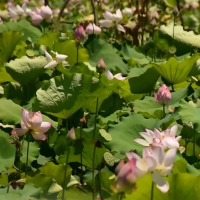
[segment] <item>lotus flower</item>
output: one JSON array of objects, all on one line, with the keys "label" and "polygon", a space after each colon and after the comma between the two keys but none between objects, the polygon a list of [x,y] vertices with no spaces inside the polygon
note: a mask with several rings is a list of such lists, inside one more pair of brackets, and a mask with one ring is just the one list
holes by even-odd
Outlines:
[{"label": "lotus flower", "polygon": [[[140,171],[145,172],[144,171],[148,172],[151,171],[152,173],[152,178],[157,187],[161,192],[165,193],[169,190],[169,186],[168,182],[161,176],[166,176],[170,174],[176,154],[177,149],[171,149],[164,153],[164,150],[162,146],[158,146],[160,147],[153,147],[152,151],[151,151],[148,149],[143,150],[146,151],[144,158],[137,158],[137,154],[130,152],[126,153],[127,156],[129,160],[135,158],[137,159],[136,164],[136,168]],[[149,161],[142,162],[143,160],[141,159],[147,159],[146,158],[148,157]],[[143,173],[143,174],[144,175],[146,173]]]},{"label": "lotus flower", "polygon": [[19,18],[24,14],[26,14],[26,5],[25,2],[22,6],[22,7],[18,5],[16,7],[14,6],[9,6],[8,8],[9,12],[8,13],[9,17],[10,17],[16,20]]},{"label": "lotus flower", "polygon": [[125,192],[131,192],[135,189],[136,177],[136,166],[135,168],[136,159],[132,158],[126,163],[125,164],[123,160],[117,165],[116,171],[118,174],[116,178],[115,183],[112,187],[115,192],[120,192],[118,193]]},{"label": "lotus flower", "polygon": [[86,37],[85,31],[83,27],[83,26],[80,25],[76,27],[78,28],[75,29],[74,35],[74,39],[77,41],[80,41],[85,39]]},{"label": "lotus flower", "polygon": [[93,23],[93,24],[90,23],[86,28],[86,32],[89,34],[100,34],[101,32],[101,28],[97,26]]},{"label": "lotus flower", "polygon": [[44,68],[47,69],[51,69],[55,67],[60,63],[65,60],[68,56],[66,55],[58,54],[56,51],[56,59],[54,60],[50,54],[46,51],[45,52],[45,56],[48,63]]},{"label": "lotus flower", "polygon": [[123,18],[122,14],[120,10],[121,9],[118,9],[115,14],[113,14],[108,11],[106,11],[103,15],[105,19],[106,20],[100,20],[101,27],[109,28],[113,26],[114,22],[116,22],[117,24],[117,29],[120,31],[125,32],[125,30],[123,26],[119,24],[119,23]]},{"label": "lotus flower", "polygon": [[165,84],[163,84],[159,89],[157,95],[155,92],[154,94],[154,98],[157,103],[164,105],[168,104],[171,100],[171,94],[169,90]]},{"label": "lotus flower", "polygon": [[126,78],[127,77],[123,77],[122,74],[123,73],[119,73],[115,75],[113,75],[108,69],[107,71],[106,69],[105,74],[109,80],[111,80],[115,78],[119,80],[125,80]]},{"label": "lotus flower", "polygon": [[136,175],[137,177],[141,177],[155,169],[156,163],[155,159],[153,158],[152,157],[150,152],[148,148],[144,148],[143,151],[143,156],[142,158],[140,157],[135,153],[131,152],[127,152],[126,155],[127,156],[129,160],[134,159],[132,158],[136,159]]},{"label": "lotus flower", "polygon": [[124,8],[122,11],[123,14],[128,16],[132,16],[136,9],[137,8],[134,7],[130,8]]},{"label": "lotus flower", "polygon": [[154,128],[154,132],[148,129],[146,129],[146,132],[140,132],[140,135],[145,139],[142,139],[138,138],[134,140],[136,142],[144,146],[151,146],[149,145],[158,146],[163,146],[164,149],[169,148],[178,148],[180,147],[178,142],[181,138],[181,136],[179,136],[175,138],[177,131],[178,127],[179,126],[175,125],[174,126],[170,128],[172,129],[168,129],[161,132],[159,130],[155,129]]},{"label": "lotus flower", "polygon": [[51,122],[42,122],[42,115],[40,111],[36,112],[30,112],[26,110],[23,107],[22,111],[21,124],[21,128],[16,128],[12,130],[11,134],[18,134],[18,136],[21,136],[25,134],[30,130],[35,140],[44,140],[46,139],[46,135],[44,133],[48,131],[51,127]]}]

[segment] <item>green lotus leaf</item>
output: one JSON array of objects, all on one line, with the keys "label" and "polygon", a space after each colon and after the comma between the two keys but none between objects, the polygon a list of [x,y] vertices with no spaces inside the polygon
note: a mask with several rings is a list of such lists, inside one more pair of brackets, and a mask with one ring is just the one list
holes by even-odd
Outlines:
[{"label": "green lotus leaf", "polygon": [[45,71],[44,67],[47,63],[45,57],[38,57],[34,59],[31,59],[25,56],[23,58],[17,59],[6,64],[6,71],[10,74],[12,78],[22,84],[27,84],[36,81]]},{"label": "green lotus leaf", "polygon": [[[154,87],[160,75],[159,74],[153,67],[151,67],[147,69],[137,70],[133,70],[135,71],[131,73],[131,77],[132,76],[134,75],[136,77],[129,78],[129,83],[131,92],[135,94],[141,94],[151,92],[154,90]],[[138,74],[140,74],[136,76],[134,74],[134,73]],[[141,73],[143,70],[144,72],[141,75]]]},{"label": "green lotus leaf", "polygon": [[[4,61],[2,62],[4,63],[8,61],[9,61],[9,60],[13,54],[14,51],[17,45],[20,41],[23,35],[22,33],[18,32],[14,32],[8,31],[10,32],[6,32],[0,33],[0,60]],[[0,26],[1,27],[1,24]],[[0,29],[1,31],[1,28]]]},{"label": "green lotus leaf", "polygon": [[9,143],[9,134],[6,133],[0,130],[0,153],[1,151],[0,156],[0,172],[6,171],[8,169],[14,164],[15,154],[15,145]]},{"label": "green lotus leaf", "polygon": [[[29,36],[33,42],[37,42],[37,41],[42,34],[39,29],[33,26],[32,26],[30,22],[24,19],[21,20],[17,22],[12,22],[12,21],[5,23],[0,24],[0,32],[11,31],[15,32],[16,31],[23,33],[23,38],[21,39],[26,40]],[[12,37],[11,40],[12,42]]]},{"label": "green lotus leaf", "polygon": [[[159,199],[166,200],[183,200],[181,199],[188,200],[194,199],[196,200],[200,198],[199,188],[200,186],[200,176],[193,175],[185,173],[177,173],[173,175],[171,175],[167,178],[166,178],[169,183],[170,187],[169,191],[167,193],[163,193],[157,189],[155,185],[154,186],[154,190],[153,199],[156,200],[161,200]],[[146,175],[146,176],[137,180],[137,190],[136,190],[131,194],[126,196],[125,200],[149,200],[151,196],[151,188],[152,180],[150,175]]]},{"label": "green lotus leaf", "polygon": [[176,58],[172,57],[165,63],[157,64],[152,63],[151,65],[155,67],[155,68],[160,74],[162,76],[170,83],[173,84],[177,84],[182,82],[186,80],[195,63],[200,57],[199,55],[195,54],[190,58],[186,58],[182,61],[179,62]]},{"label": "green lotus leaf", "polygon": [[62,187],[63,187],[63,185],[66,189],[67,187],[67,183],[70,181],[71,174],[72,170],[71,167],[67,166],[66,176],[66,180],[65,184],[66,183],[65,187],[64,185],[64,179],[63,175],[65,170],[65,165],[61,164],[57,165],[53,164],[55,163],[49,162],[47,163],[42,167],[38,169],[38,172],[54,179],[55,179],[56,182]]},{"label": "green lotus leaf", "polygon": [[[36,92],[37,98],[36,102],[34,105],[36,110],[40,110],[50,114],[57,117],[65,119],[69,117],[82,107],[91,111],[95,112],[96,104],[96,98],[99,98],[99,108],[102,101],[110,95],[110,91],[106,89],[102,82],[98,79],[89,75],[82,74],[76,73],[67,73],[53,78],[48,81],[44,82],[43,86]],[[87,103],[92,101],[92,104]]]},{"label": "green lotus leaf", "polygon": [[112,71],[116,71],[116,67],[124,74],[126,74],[128,70],[128,66],[124,63],[121,57],[116,53],[117,51],[118,50],[114,49],[112,45],[105,41],[101,39],[92,36],[91,35],[85,44],[85,46],[89,52],[90,64],[95,67],[100,59],[101,58],[103,58],[105,62],[107,69],[111,70]]}]

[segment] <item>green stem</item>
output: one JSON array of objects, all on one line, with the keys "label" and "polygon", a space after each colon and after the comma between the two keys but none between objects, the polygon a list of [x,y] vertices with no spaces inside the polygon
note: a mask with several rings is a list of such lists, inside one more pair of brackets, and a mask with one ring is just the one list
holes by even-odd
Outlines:
[{"label": "green stem", "polygon": [[96,149],[96,145],[94,145],[93,155],[93,159],[92,168],[93,166],[92,175],[93,189],[93,200],[95,200],[95,175],[94,177],[95,167],[94,169],[95,165],[94,167],[95,163],[95,159]]},{"label": "green stem", "polygon": [[172,92],[175,92],[173,83],[171,86],[172,88]]},{"label": "green stem", "polygon": [[76,63],[80,62],[79,61],[79,44],[80,46],[79,41],[76,46],[77,46],[77,59]]},{"label": "green stem", "polygon": [[163,104],[163,119],[165,116],[165,104]]},{"label": "green stem", "polygon": [[194,136],[193,147],[193,156],[195,156],[195,148],[196,140],[196,136],[195,129],[193,129]]},{"label": "green stem", "polygon": [[19,157],[19,173],[21,173],[21,163],[20,159],[21,155],[21,146],[18,151]]},{"label": "green stem", "polygon": [[153,200],[154,187],[154,184],[152,180],[151,191],[151,200]]},{"label": "green stem", "polygon": [[10,183],[9,184],[7,188],[7,193],[9,193]]},{"label": "green stem", "polygon": [[174,38],[175,32],[175,27],[174,29],[175,25],[175,19],[176,19],[174,15],[174,18],[173,23],[174,21],[173,26],[173,47],[174,45],[174,40],[175,42]]},{"label": "green stem", "polygon": [[70,146],[66,156],[65,168],[64,175],[64,180],[63,187],[62,196],[62,200],[64,200],[65,193],[66,179],[67,167],[69,156],[70,150]]},{"label": "green stem", "polygon": [[98,175],[99,183],[99,191],[100,199],[103,199],[101,191],[101,170],[99,165]]},{"label": "green stem", "polygon": [[[80,160],[81,164],[81,174],[80,181],[82,185],[83,183],[83,163],[82,165],[83,155],[81,150]],[[82,143],[82,135],[83,123],[81,122],[80,136],[80,139]]]},{"label": "green stem", "polygon": [[28,140],[27,149],[26,162],[25,174],[25,178],[27,174],[28,160],[29,154],[29,149],[30,137],[28,135]]},{"label": "green stem", "polygon": [[[92,177],[93,185],[93,200],[95,200],[95,186],[94,171],[95,171],[94,167],[95,163],[95,159],[96,145],[94,144],[93,158],[92,163],[93,161]],[[93,135],[92,142],[94,143],[95,134],[96,130],[97,119],[98,113],[98,99],[97,97],[96,104],[95,118],[94,125]],[[101,78],[101,73],[99,73],[99,82]]]}]

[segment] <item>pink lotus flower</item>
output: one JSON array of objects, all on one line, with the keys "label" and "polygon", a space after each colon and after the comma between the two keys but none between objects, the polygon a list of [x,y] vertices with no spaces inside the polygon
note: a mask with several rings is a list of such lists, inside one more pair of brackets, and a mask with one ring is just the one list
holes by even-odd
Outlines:
[{"label": "pink lotus flower", "polygon": [[171,100],[171,94],[169,90],[165,84],[163,84],[159,89],[157,95],[155,92],[154,94],[154,98],[157,103],[164,105],[168,104]]},{"label": "pink lotus flower", "polygon": [[101,32],[101,28],[97,26],[93,23],[93,24],[90,23],[86,28],[86,32],[89,34],[100,34]]},{"label": "pink lotus flower", "polygon": [[110,80],[114,79],[115,78],[119,80],[123,80],[122,81],[126,79],[126,77],[124,77],[123,78],[122,73],[117,73],[119,74],[114,75],[108,70],[106,70],[105,73],[106,77]]},{"label": "pink lotus flower", "polygon": [[150,145],[157,146],[163,146],[164,149],[171,148],[179,148],[180,146],[178,142],[181,138],[181,136],[179,136],[175,138],[177,131],[178,127],[179,126],[175,125],[169,129],[167,129],[161,132],[159,130],[155,129],[154,128],[154,132],[148,129],[146,129],[146,132],[140,132],[140,135],[145,139],[142,139],[138,138],[134,140],[136,142],[144,146],[152,146]]},{"label": "pink lotus flower", "polygon": [[78,28],[75,29],[74,35],[74,39],[77,41],[80,41],[85,39],[86,37],[85,31],[83,27],[83,26],[80,25],[76,27]]},{"label": "pink lotus flower", "polygon": [[112,189],[116,192],[127,192],[127,193],[131,192],[135,189],[136,177],[136,170],[135,163],[136,165],[136,160],[137,159],[133,158],[126,163],[122,160],[118,165],[116,169],[116,171],[118,174],[116,178],[115,183],[116,184],[112,185]]},{"label": "pink lotus flower", "polygon": [[150,152],[148,148],[144,148],[143,151],[143,156],[142,158],[140,157],[135,153],[131,152],[127,152],[126,155],[127,156],[129,160],[134,159],[132,158],[136,159],[136,175],[137,177],[141,177],[148,173],[149,172],[150,172],[154,169],[156,165],[156,161],[152,157]]},{"label": "pink lotus flower", "polygon": [[[145,151],[145,155],[143,154],[143,158],[141,158],[136,154],[132,152],[125,153],[130,161],[133,158],[137,159],[136,164],[137,174],[136,172],[138,178],[138,174],[141,175],[141,174],[144,175],[149,172],[152,172],[152,178],[157,187],[161,192],[165,193],[169,190],[169,186],[168,182],[161,176],[166,176],[170,174],[176,154],[177,149],[172,149],[168,150],[165,154],[163,147],[161,146],[157,146],[159,147],[154,147],[150,150],[151,149],[143,149],[143,153]],[[143,172],[143,174],[142,173],[138,173],[138,172]]]},{"label": "pink lotus flower", "polygon": [[35,140],[44,140],[46,139],[46,135],[44,133],[48,131],[51,127],[51,122],[42,122],[42,115],[40,111],[36,112],[30,112],[26,110],[23,107],[22,111],[21,126],[21,128],[16,128],[12,130],[11,134],[18,134],[18,136],[22,136],[28,132],[28,131],[32,131],[31,132]]}]

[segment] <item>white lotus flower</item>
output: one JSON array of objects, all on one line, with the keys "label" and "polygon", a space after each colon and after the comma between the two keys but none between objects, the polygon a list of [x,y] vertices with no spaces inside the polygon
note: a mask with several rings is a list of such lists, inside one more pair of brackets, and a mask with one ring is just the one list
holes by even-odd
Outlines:
[{"label": "white lotus flower", "polygon": [[122,25],[118,24],[123,18],[122,14],[120,9],[118,9],[115,14],[110,13],[112,12],[107,11],[103,14],[104,18],[104,20],[100,20],[101,27],[109,28],[113,26],[114,22],[118,23],[117,24],[117,29],[120,31],[125,32],[125,30]]},{"label": "white lotus flower", "polygon": [[161,192],[165,193],[169,190],[169,186],[168,182],[161,176],[166,176],[170,174],[176,154],[177,149],[176,148],[168,150],[165,154],[164,152],[164,148],[161,146],[156,146],[158,147],[153,147],[150,152],[150,149],[144,149],[143,152],[143,158],[140,158],[137,154],[130,152],[126,153],[127,156],[130,161],[133,158],[137,159],[136,164],[137,172],[137,176],[140,177],[144,175],[149,172],[152,172],[152,179],[153,181]]},{"label": "white lotus flower", "polygon": [[126,78],[127,77],[123,77],[122,74],[123,73],[119,73],[115,75],[114,75],[108,70],[107,69],[104,73],[109,80],[111,80],[115,78],[119,80],[125,80]]},{"label": "white lotus flower", "polygon": [[16,7],[14,6],[9,6],[8,8],[9,12],[8,13],[9,17],[10,17],[17,20],[17,19],[21,18],[19,17],[25,14],[26,14],[26,10],[27,10],[25,2],[22,6],[22,7],[18,5]]},{"label": "white lotus flower", "polygon": [[44,68],[47,69],[51,69],[55,67],[60,63],[65,60],[68,56],[66,55],[58,54],[56,51],[56,56],[55,61],[50,54],[46,51],[45,52],[45,56],[48,63]]},{"label": "white lotus flower", "polygon": [[181,136],[179,136],[175,138],[177,132],[178,126],[179,125],[175,125],[168,129],[161,132],[159,130],[155,129],[152,131],[148,129],[146,129],[146,132],[140,132],[140,135],[145,139],[142,139],[138,138],[134,140],[136,142],[144,146],[149,146],[151,145],[156,146],[160,145],[163,146],[164,149],[169,148],[178,148],[180,147],[178,142],[181,138]]}]

